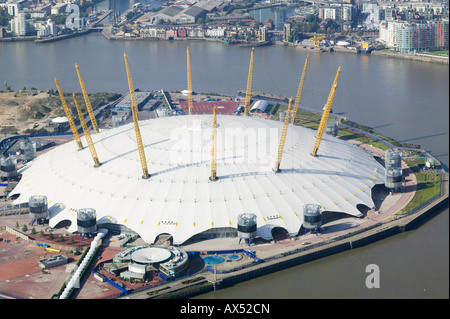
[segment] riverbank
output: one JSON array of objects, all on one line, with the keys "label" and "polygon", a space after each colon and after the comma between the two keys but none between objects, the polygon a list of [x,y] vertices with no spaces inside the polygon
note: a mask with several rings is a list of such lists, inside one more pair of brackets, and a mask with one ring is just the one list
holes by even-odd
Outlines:
[{"label": "riverbank", "polygon": [[413,54],[415,55],[405,54],[395,53],[385,52],[377,50],[378,51],[372,51],[371,54],[375,56],[379,56],[391,58],[402,59],[418,61],[433,63],[449,64],[449,58],[447,57],[434,56],[422,54]]}]

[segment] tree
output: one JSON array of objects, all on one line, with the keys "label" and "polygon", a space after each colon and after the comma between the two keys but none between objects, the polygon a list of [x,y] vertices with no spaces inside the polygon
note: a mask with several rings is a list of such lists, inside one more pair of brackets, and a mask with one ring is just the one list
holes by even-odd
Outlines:
[{"label": "tree", "polygon": [[24,224],[22,228],[23,233],[24,232],[28,231],[28,228],[26,224]]},{"label": "tree", "polygon": [[52,232],[50,232],[49,235],[49,239],[52,240],[54,239],[54,236]]},{"label": "tree", "polygon": [[64,240],[64,236],[61,234],[59,238],[59,242],[63,242]]},{"label": "tree", "polygon": [[41,230],[40,233],[40,237],[44,237],[45,235],[43,230]]}]

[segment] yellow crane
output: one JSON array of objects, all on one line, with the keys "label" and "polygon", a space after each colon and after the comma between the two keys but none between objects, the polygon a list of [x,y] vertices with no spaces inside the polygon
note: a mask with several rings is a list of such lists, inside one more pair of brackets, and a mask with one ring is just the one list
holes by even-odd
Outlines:
[{"label": "yellow crane", "polygon": [[275,166],[273,170],[276,173],[280,171],[280,166],[283,153],[284,149],[285,141],[289,124],[289,120],[291,112],[292,98],[292,96],[289,101],[289,103],[288,108],[286,112],[286,116],[283,127],[281,137],[279,143],[278,152],[276,161]]},{"label": "yellow crane", "polygon": [[248,76],[247,86],[246,91],[245,106],[244,111],[244,115],[248,116],[249,114],[250,105],[251,95],[252,78],[253,70],[253,62],[254,52],[254,48],[252,48],[250,62]]},{"label": "yellow crane", "polygon": [[321,42],[327,37],[324,36],[314,36],[314,37],[309,39],[309,40],[314,42],[314,46],[317,47],[319,47]]},{"label": "yellow crane", "polygon": [[138,110],[137,106],[137,102],[130,72],[126,53],[124,53],[124,57],[126,68],[128,82],[130,95],[132,104],[131,107],[137,144],[140,158],[141,165],[143,173],[143,178],[146,179],[150,177],[150,175],[148,172],[147,164],[144,149],[140,132],[138,124],[138,119],[137,114]]},{"label": "yellow crane", "polygon": [[192,89],[191,72],[190,60],[189,47],[187,47],[187,80],[188,100],[188,105],[189,115],[192,115],[193,107]]},{"label": "yellow crane", "polygon": [[211,175],[209,179],[213,181],[217,180],[217,129],[216,110],[216,106],[214,106],[213,113],[212,137],[211,161]]},{"label": "yellow crane", "polygon": [[86,91],[85,86],[80,73],[79,68],[77,64],[75,64],[76,69],[83,95],[85,102],[86,107],[88,111],[92,126],[95,133],[98,133],[99,131],[95,117],[92,108],[88,95]]},{"label": "yellow crane", "polygon": [[75,125],[69,108],[68,107],[62,91],[59,85],[59,81],[55,78],[55,83],[57,87],[62,104],[67,118],[68,118],[69,124],[75,140],[77,144],[78,148],[78,150],[82,150],[83,146],[77,130]]},{"label": "yellow crane", "polygon": [[94,161],[94,167],[96,167],[100,166],[100,164],[91,136],[84,117],[77,99],[74,93],[73,92],[73,97],[77,111],[80,122],[82,126],[85,137],[88,144],[91,155]]},{"label": "yellow crane", "polygon": [[309,55],[307,55],[304,66],[301,78],[298,89],[294,107],[292,113],[293,113],[291,119],[291,124],[294,124],[299,106],[300,98],[301,98],[302,90],[304,82],[307,66]]},{"label": "yellow crane", "polygon": [[339,67],[336,74],[333,84],[326,103],[319,126],[313,150],[311,154],[311,155],[316,156],[325,130],[329,115],[333,101],[335,92],[337,87],[337,83],[341,68]]}]

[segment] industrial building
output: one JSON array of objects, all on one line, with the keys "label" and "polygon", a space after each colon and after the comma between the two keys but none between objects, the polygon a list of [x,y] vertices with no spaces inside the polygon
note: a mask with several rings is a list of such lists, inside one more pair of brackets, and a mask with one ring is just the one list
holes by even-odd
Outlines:
[{"label": "industrial building", "polygon": [[191,23],[195,23],[198,18],[202,18],[206,17],[207,11],[203,8],[199,6],[194,5],[186,8],[180,6],[174,5],[164,8],[153,15],[150,19],[151,23],[156,23],[156,21],[168,21],[179,24]]}]

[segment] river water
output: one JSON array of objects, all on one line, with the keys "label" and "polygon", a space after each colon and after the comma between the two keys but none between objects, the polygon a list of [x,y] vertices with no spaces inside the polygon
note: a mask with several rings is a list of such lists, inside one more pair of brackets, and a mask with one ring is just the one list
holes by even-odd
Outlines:
[{"label": "river water", "polygon": [[[301,104],[320,111],[325,103],[338,67],[342,67],[332,110],[356,122],[373,127],[382,133],[399,141],[420,144],[448,168],[449,160],[449,66],[444,65],[379,57],[361,54],[331,53],[309,53],[288,47],[270,46],[255,49],[252,91],[264,92],[295,97],[306,54],[310,55]],[[54,81],[57,77],[64,92],[81,92],[74,64],[78,63],[88,92],[113,92],[126,93],[128,89],[123,53],[127,53],[135,88],[147,89],[186,90],[186,46],[190,48],[193,90],[197,92],[216,92],[232,95],[246,88],[250,49],[224,45],[218,42],[186,41],[109,41],[97,32],[86,36],[45,44],[29,42],[0,43],[0,85],[6,82],[15,90],[24,88],[56,89]],[[379,242],[262,277],[225,289],[202,295],[201,298],[449,298],[449,221],[447,208],[418,229],[397,235]],[[380,267],[380,289],[368,289],[365,284],[366,275],[365,269],[371,263]]]}]

